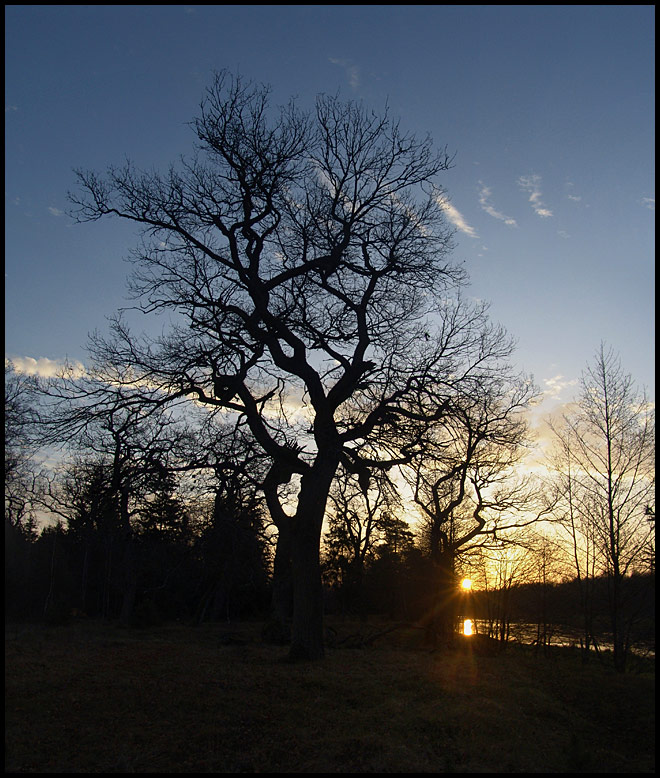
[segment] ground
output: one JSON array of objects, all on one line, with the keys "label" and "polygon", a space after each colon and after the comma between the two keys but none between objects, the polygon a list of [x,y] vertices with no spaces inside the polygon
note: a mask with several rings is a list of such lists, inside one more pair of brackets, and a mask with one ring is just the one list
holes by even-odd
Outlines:
[{"label": "ground", "polygon": [[[131,631],[109,625],[82,623],[53,627],[17,625],[6,627],[6,772],[655,772],[654,663],[645,662],[623,677],[596,661],[583,666],[577,653],[557,650],[546,656],[518,646],[500,652],[474,649],[468,638],[454,648],[430,651],[420,644],[418,631],[408,627],[387,632],[384,624],[357,625],[335,622],[333,643],[322,662],[293,664],[286,661],[286,648],[262,644],[257,623],[162,627]],[[379,633],[383,635],[371,641],[359,639]]]}]

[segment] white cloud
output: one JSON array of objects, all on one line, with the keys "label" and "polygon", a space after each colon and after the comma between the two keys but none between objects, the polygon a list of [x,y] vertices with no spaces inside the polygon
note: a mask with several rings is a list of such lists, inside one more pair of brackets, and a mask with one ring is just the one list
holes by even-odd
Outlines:
[{"label": "white cloud", "polygon": [[495,209],[489,200],[492,193],[491,189],[480,181],[478,182],[481,188],[479,194],[479,203],[484,211],[494,218],[504,221],[508,226],[517,226],[516,220],[503,214]]},{"label": "white cloud", "polygon": [[344,68],[347,77],[351,88],[356,89],[360,86],[360,72],[359,67],[344,59],[329,58],[330,62]]},{"label": "white cloud", "polygon": [[655,210],[655,198],[644,197],[641,201],[644,206],[653,211]]},{"label": "white cloud", "polygon": [[[9,360],[13,365],[17,373],[29,375],[35,375],[46,378],[55,377],[60,374],[65,367],[63,362],[42,357],[38,359],[31,357],[11,357]],[[85,373],[85,367],[80,363],[73,364],[69,363],[68,367],[72,368],[75,375],[81,375]]]},{"label": "white cloud", "polygon": [[58,217],[64,215],[64,211],[54,207],[49,207],[48,210],[52,215]]},{"label": "white cloud", "polygon": [[559,230],[557,233],[561,238],[566,239],[570,238],[570,236],[567,232],[563,230]]},{"label": "white cloud", "polygon": [[[571,410],[575,404],[575,388],[579,383],[577,379],[569,380],[560,374],[542,380],[543,387],[535,403],[528,410],[528,419],[533,430],[538,445],[542,450],[551,442],[552,438],[548,424],[549,417],[560,420],[563,414]],[[537,454],[541,452],[537,448]]]},{"label": "white cloud", "polygon": [[460,231],[473,238],[479,238],[473,227],[469,225],[461,213],[452,205],[444,194],[440,194],[436,196],[436,201],[447,217],[450,222]]},{"label": "white cloud", "polygon": [[562,400],[561,392],[567,388],[575,386],[578,382],[577,379],[566,380],[563,375],[559,374],[551,378],[543,379],[543,383],[546,388],[542,390],[544,396],[554,400]]},{"label": "white cloud", "polygon": [[546,218],[553,215],[552,211],[546,207],[541,200],[542,194],[540,188],[541,177],[536,174],[519,177],[518,184],[522,190],[529,193],[529,200],[535,213],[541,217]]}]

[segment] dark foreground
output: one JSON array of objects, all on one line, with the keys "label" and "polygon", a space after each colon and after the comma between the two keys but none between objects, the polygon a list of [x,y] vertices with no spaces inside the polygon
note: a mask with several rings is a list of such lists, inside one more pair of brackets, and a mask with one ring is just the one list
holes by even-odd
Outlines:
[{"label": "dark foreground", "polygon": [[498,655],[475,649],[467,637],[457,650],[430,652],[419,647],[415,631],[396,630],[361,648],[350,648],[357,640],[340,640],[355,629],[344,623],[335,624],[340,644],[321,663],[291,664],[284,661],[286,649],[260,644],[258,625],[155,628],[129,631],[105,625],[79,623],[55,628],[20,626],[6,628],[5,772],[225,772],[428,772],[655,772],[654,664],[640,664],[629,674],[620,677],[596,660],[585,667],[571,650],[558,650],[547,656],[516,646]]}]

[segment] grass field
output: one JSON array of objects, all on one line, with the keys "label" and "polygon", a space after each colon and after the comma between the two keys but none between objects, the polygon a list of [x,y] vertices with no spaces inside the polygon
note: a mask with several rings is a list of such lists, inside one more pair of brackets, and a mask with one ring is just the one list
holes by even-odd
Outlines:
[{"label": "grass field", "polygon": [[[649,661],[622,677],[595,661],[585,667],[571,650],[558,650],[547,656],[514,646],[495,656],[476,650],[468,637],[456,650],[431,652],[420,647],[414,630],[396,630],[362,648],[346,648],[357,641],[340,641],[359,628],[341,621],[334,624],[341,646],[329,649],[323,662],[295,664],[285,662],[286,648],[261,644],[258,624],[183,626],[130,630],[90,622],[56,627],[6,626],[5,772],[293,772],[655,772],[654,664]],[[369,623],[363,632],[377,632],[380,625]]]}]

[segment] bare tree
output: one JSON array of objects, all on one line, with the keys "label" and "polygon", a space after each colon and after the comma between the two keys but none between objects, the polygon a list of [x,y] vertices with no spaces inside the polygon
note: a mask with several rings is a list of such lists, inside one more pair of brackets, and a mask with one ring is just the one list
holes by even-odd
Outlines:
[{"label": "bare tree", "polygon": [[603,571],[600,566],[594,525],[589,518],[591,512],[583,510],[580,505],[585,496],[576,477],[575,456],[573,449],[573,437],[568,427],[562,428],[551,424],[554,436],[554,447],[548,458],[551,487],[550,491],[554,496],[553,516],[556,521],[556,528],[564,531],[567,544],[566,555],[571,562],[577,583],[582,621],[581,647],[583,654],[583,661],[587,661],[593,648],[598,649],[597,629],[595,623],[596,578]]},{"label": "bare tree", "polygon": [[[564,415],[560,423],[550,423],[556,441],[554,467],[556,485],[563,509],[564,524],[569,531],[577,573],[582,582],[583,596],[587,598],[589,578],[598,574],[607,576],[610,622],[614,648],[614,662],[617,670],[624,671],[629,647],[631,620],[631,603],[627,601],[627,577],[642,568],[653,528],[648,519],[648,506],[654,502],[654,412],[644,393],[637,391],[631,376],[624,373],[619,357],[601,344],[593,363],[582,374],[580,396],[573,410]],[[588,611],[586,610],[585,639],[589,634]],[[585,608],[589,608],[589,601],[583,601]]]},{"label": "bare tree", "polygon": [[4,418],[5,453],[5,524],[14,531],[31,535],[34,530],[35,517],[32,496],[34,479],[37,468],[35,457],[37,446],[33,439],[32,430],[35,418],[35,413],[29,385],[25,377],[16,372],[12,363],[5,361],[5,395]]},{"label": "bare tree", "polygon": [[[136,600],[138,567],[135,518],[143,508],[146,496],[159,490],[171,472],[201,466],[200,460],[181,463],[182,455],[189,453],[191,432],[181,418],[176,405],[169,406],[150,391],[142,391],[139,397],[127,390],[120,382],[94,372],[84,373],[67,365],[55,379],[31,379],[32,390],[39,399],[38,415],[33,426],[35,435],[43,444],[60,448],[62,456],[61,467],[41,472],[35,496],[42,508],[70,523],[91,498],[103,504],[98,514],[102,517],[108,585],[104,597],[103,614],[108,617],[111,611],[108,596],[111,580],[120,579],[119,589],[123,592],[120,619],[125,625],[131,621]],[[206,451],[203,462],[207,462],[212,452]],[[66,459],[73,454],[73,462]]]},{"label": "bare tree", "polygon": [[472,574],[478,576],[481,605],[480,617],[485,621],[484,630],[488,636],[503,642],[509,641],[511,626],[511,595],[513,587],[529,579],[530,569],[537,567],[524,538],[514,538],[510,542],[498,541],[479,546],[470,553]]},{"label": "bare tree", "polygon": [[197,155],[164,175],[139,171],[132,164],[109,169],[105,177],[79,171],[80,194],[72,196],[79,221],[115,216],[134,222],[143,230],[143,245],[135,254],[131,288],[145,314],[173,316],[167,336],[136,337],[118,316],[109,338],[95,337],[91,348],[98,365],[137,390],[148,384],[170,400],[185,396],[245,420],[271,463],[264,484],[266,500],[278,533],[276,572],[290,560],[294,599],[291,658],[319,658],[324,654],[319,546],[328,493],[339,464],[366,480],[371,470],[411,457],[416,439],[386,445],[388,434],[398,425],[442,418],[458,385],[476,380],[485,368],[480,345],[485,324],[485,310],[456,300],[455,291],[465,279],[463,271],[448,261],[452,237],[444,222],[437,176],[452,163],[446,152],[434,153],[431,142],[405,133],[386,113],[380,117],[357,104],[322,95],[312,113],[304,114],[292,103],[276,111],[270,107],[269,89],[218,74],[193,125],[199,142]]},{"label": "bare tree", "polygon": [[339,574],[343,597],[347,597],[363,619],[366,615],[364,608],[363,585],[366,566],[373,557],[376,545],[383,540],[389,517],[400,505],[400,499],[394,484],[390,482],[385,472],[377,472],[368,485],[363,481],[362,486],[358,478],[340,471],[329,493],[328,530],[324,537],[326,556],[326,572],[330,569]]},{"label": "bare tree", "polygon": [[505,542],[508,531],[534,523],[542,514],[537,498],[537,487],[529,476],[522,476],[515,470],[527,450],[529,440],[523,412],[534,398],[535,388],[526,378],[515,376],[502,360],[510,355],[513,345],[498,332],[492,332],[486,347],[498,369],[470,386],[468,393],[459,395],[453,400],[451,412],[428,428],[416,457],[402,471],[412,490],[413,498],[421,513],[423,541],[432,564],[429,590],[433,592],[427,619],[427,637],[431,642],[450,639],[454,626],[454,610],[458,589],[455,578],[455,565],[458,556],[467,554],[474,546],[486,544],[495,547]]}]

